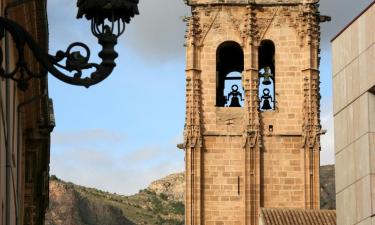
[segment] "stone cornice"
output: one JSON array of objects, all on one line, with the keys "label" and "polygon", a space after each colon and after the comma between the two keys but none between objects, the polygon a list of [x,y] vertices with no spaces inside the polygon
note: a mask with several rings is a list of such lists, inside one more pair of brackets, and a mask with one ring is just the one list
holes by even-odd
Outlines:
[{"label": "stone cornice", "polygon": [[275,0],[219,0],[213,1],[208,0],[204,1],[200,0],[185,0],[185,3],[190,6],[215,6],[219,5],[219,6],[223,5],[230,6],[237,6],[252,5],[265,6],[263,7],[272,6],[291,6],[305,4],[315,4],[319,2],[320,1],[314,0],[285,0],[282,2]]}]

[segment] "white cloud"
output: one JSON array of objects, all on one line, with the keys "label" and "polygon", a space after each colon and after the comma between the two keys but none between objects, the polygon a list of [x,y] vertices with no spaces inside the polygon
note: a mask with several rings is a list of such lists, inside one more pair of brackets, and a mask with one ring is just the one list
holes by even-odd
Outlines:
[{"label": "white cloud", "polygon": [[184,40],[184,33],[186,29],[186,25],[182,21],[182,17],[189,15],[190,9],[185,5],[183,0],[148,0],[144,1],[140,1],[139,5],[140,15],[135,17],[128,27],[125,36],[125,44],[141,55],[147,63],[163,63],[166,61],[183,60],[185,55],[183,46]]},{"label": "white cloud", "polygon": [[141,149],[135,151],[125,155],[124,158],[124,162],[129,163],[136,163],[150,161],[157,158],[161,156],[162,150],[157,146],[153,146],[149,147],[145,147]]},{"label": "white cloud", "polygon": [[[184,34],[186,27],[181,18],[190,14],[190,8],[184,4],[184,0],[148,0],[146,1],[140,1],[139,6],[140,15],[135,16],[127,26],[126,31],[121,40],[124,44],[145,61],[148,63],[161,63],[171,61],[179,60],[183,61],[185,56],[183,46],[184,38]],[[95,47],[97,46],[95,38],[91,35],[88,22],[84,19],[76,20],[77,9],[75,5],[76,1],[66,0],[55,0],[53,1],[48,1],[50,33],[52,39],[59,40],[58,43],[67,44],[77,40],[85,41],[89,39],[89,43]],[[332,16],[332,22],[322,23],[322,48],[326,49],[330,48],[330,40],[369,4],[373,0],[363,0],[359,1],[347,0],[320,0],[320,14]]]},{"label": "white cloud", "polygon": [[330,42],[333,37],[351,21],[364,9],[374,0],[359,0],[361,1],[353,0],[320,0],[320,10],[322,15],[327,15],[332,17],[332,21],[321,24],[322,40],[322,49],[330,49]]},{"label": "white cloud", "polygon": [[60,145],[64,145],[79,144],[97,142],[103,142],[115,144],[125,140],[126,136],[123,134],[116,132],[108,130],[102,129],[92,129],[90,130],[77,131],[61,132],[53,132],[52,135],[52,140],[53,144]]},{"label": "white cloud", "polygon": [[[152,63],[164,63],[170,61],[181,60],[185,57],[183,44],[184,42],[184,34],[186,26],[181,17],[188,15],[190,10],[184,3],[183,0],[146,0],[139,3],[138,7],[141,15],[136,15],[126,27],[126,31],[119,41],[118,49],[127,51],[131,49],[134,56],[140,57],[149,64]],[[55,0],[53,1],[48,1],[49,20],[50,30],[50,38],[58,42],[61,48],[75,41],[82,41],[89,44],[90,47],[97,48],[96,39],[91,35],[89,23],[84,19],[76,19],[77,9],[75,5],[76,1],[66,0]],[[122,45],[127,45],[124,49]]]},{"label": "white cloud", "polygon": [[121,151],[114,149],[98,150],[93,148],[91,149],[82,148],[78,145],[74,147],[65,147],[56,149],[52,152],[51,165],[51,174],[55,174],[62,179],[86,186],[93,187],[108,191],[126,195],[133,194],[146,187],[153,181],[174,172],[182,172],[184,167],[184,152],[169,143],[164,146],[160,145],[145,147],[131,152],[119,153]]},{"label": "white cloud", "polygon": [[[181,135],[172,138],[168,144],[145,142],[144,146],[134,151],[119,149],[119,143],[126,140],[125,135],[111,131],[98,129],[70,133],[57,132],[53,133],[53,142],[51,162],[51,173],[55,174],[63,179],[77,183],[119,193],[128,194],[134,193],[145,187],[152,181],[170,173],[182,171],[184,163],[183,158],[184,153],[175,147],[182,139]],[[155,71],[159,70],[165,62],[178,61],[183,65],[184,57],[184,49],[182,45],[184,41],[185,24],[181,21],[181,17],[189,14],[189,8],[183,4],[183,0],[145,0],[140,2],[140,15],[135,17],[128,26],[119,47],[125,51],[132,49],[132,56],[140,58],[148,65],[152,64]],[[91,54],[96,55],[97,42],[92,36],[87,22],[75,19],[76,12],[75,1],[67,0],[53,0],[48,2],[49,8],[49,21],[53,48],[62,48],[74,41],[87,41],[94,47]],[[355,1],[351,0],[320,0],[322,14],[332,16],[332,22],[322,24],[322,51],[330,51],[330,39],[336,34],[372,0]],[[321,137],[322,145],[321,160],[322,164],[333,163],[333,128],[331,104],[330,96],[322,96],[328,99],[323,101],[321,118],[323,129],[327,129],[327,134]],[[321,64],[328,64],[331,59],[325,59]],[[125,55],[121,51],[119,55]]]}]

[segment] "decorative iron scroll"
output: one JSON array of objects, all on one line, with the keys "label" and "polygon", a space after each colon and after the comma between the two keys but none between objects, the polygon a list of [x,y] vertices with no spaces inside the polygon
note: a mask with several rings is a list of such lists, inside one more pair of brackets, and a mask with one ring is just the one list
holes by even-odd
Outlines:
[{"label": "decorative iron scroll", "polygon": [[[98,54],[102,60],[101,64],[89,63],[90,55],[90,50],[86,44],[78,42],[73,43],[64,51],[59,51],[54,55],[50,55],[44,51],[24,28],[15,22],[6,18],[0,17],[0,41],[5,37],[5,32],[9,32],[15,44],[17,53],[15,67],[12,71],[6,71],[3,67],[3,60],[4,58],[2,48],[5,46],[0,46],[0,76],[4,78],[11,79],[17,82],[18,86],[22,91],[28,89],[28,81],[32,78],[39,78],[45,76],[47,71],[61,81],[74,85],[89,87],[100,82],[109,76],[116,65],[114,61],[118,55],[113,48],[117,43],[118,35],[113,34],[109,26],[103,26],[103,32],[97,34],[98,42],[102,47],[102,51]],[[40,71],[36,72],[31,70],[25,56],[25,50],[26,46],[30,49],[37,61],[41,64]],[[95,70],[90,76],[82,77],[82,72],[87,69],[95,68]],[[73,75],[67,75],[60,71],[60,69],[73,73]],[[79,51],[72,51],[76,48],[82,48],[84,55]],[[64,64],[61,63],[65,60]]]}]

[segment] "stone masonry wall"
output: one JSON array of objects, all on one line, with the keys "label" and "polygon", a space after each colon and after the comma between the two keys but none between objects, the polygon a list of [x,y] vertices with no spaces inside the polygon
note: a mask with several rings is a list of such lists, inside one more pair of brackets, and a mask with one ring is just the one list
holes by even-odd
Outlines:
[{"label": "stone masonry wall", "polygon": [[217,222],[225,222],[225,224],[242,224],[244,216],[244,188],[243,184],[244,180],[244,158],[243,149],[241,149],[241,137],[224,136],[220,137],[211,137],[213,136],[204,138],[204,149],[206,149],[203,162],[204,166],[203,180],[204,180],[203,190],[204,214],[204,222],[208,225],[212,225],[221,224]]},{"label": "stone masonry wall", "polygon": [[[319,90],[316,86],[319,77],[318,68],[318,38],[312,40],[308,32],[316,29],[308,19],[312,8],[299,6],[252,6],[219,4],[193,6],[186,39],[187,53],[187,107],[185,135],[186,161],[186,207],[186,225],[256,225],[259,207],[319,208],[319,136],[316,132],[320,131],[318,95]],[[218,46],[226,41],[235,41],[242,47],[244,54],[244,68],[242,82],[245,86],[245,106],[240,108],[216,107],[216,56]],[[257,83],[258,65],[258,48],[261,40],[271,39],[276,47],[275,60],[275,71],[276,107],[275,111],[259,112],[258,95]],[[195,81],[198,86],[191,86]]]}]

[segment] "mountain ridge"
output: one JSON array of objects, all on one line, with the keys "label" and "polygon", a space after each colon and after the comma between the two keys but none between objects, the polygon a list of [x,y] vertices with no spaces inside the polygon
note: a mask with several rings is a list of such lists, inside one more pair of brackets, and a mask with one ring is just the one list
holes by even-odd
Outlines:
[{"label": "mountain ridge", "polygon": [[[141,190],[136,194],[128,196],[114,194],[93,188],[90,188],[63,181],[54,176],[51,176],[50,183],[50,206],[46,214],[46,221],[45,225],[162,225],[184,225],[184,190],[185,178],[184,173],[175,173],[152,182],[146,189]],[[334,165],[320,166],[321,171],[320,175],[321,209],[335,209],[335,204]]]}]

